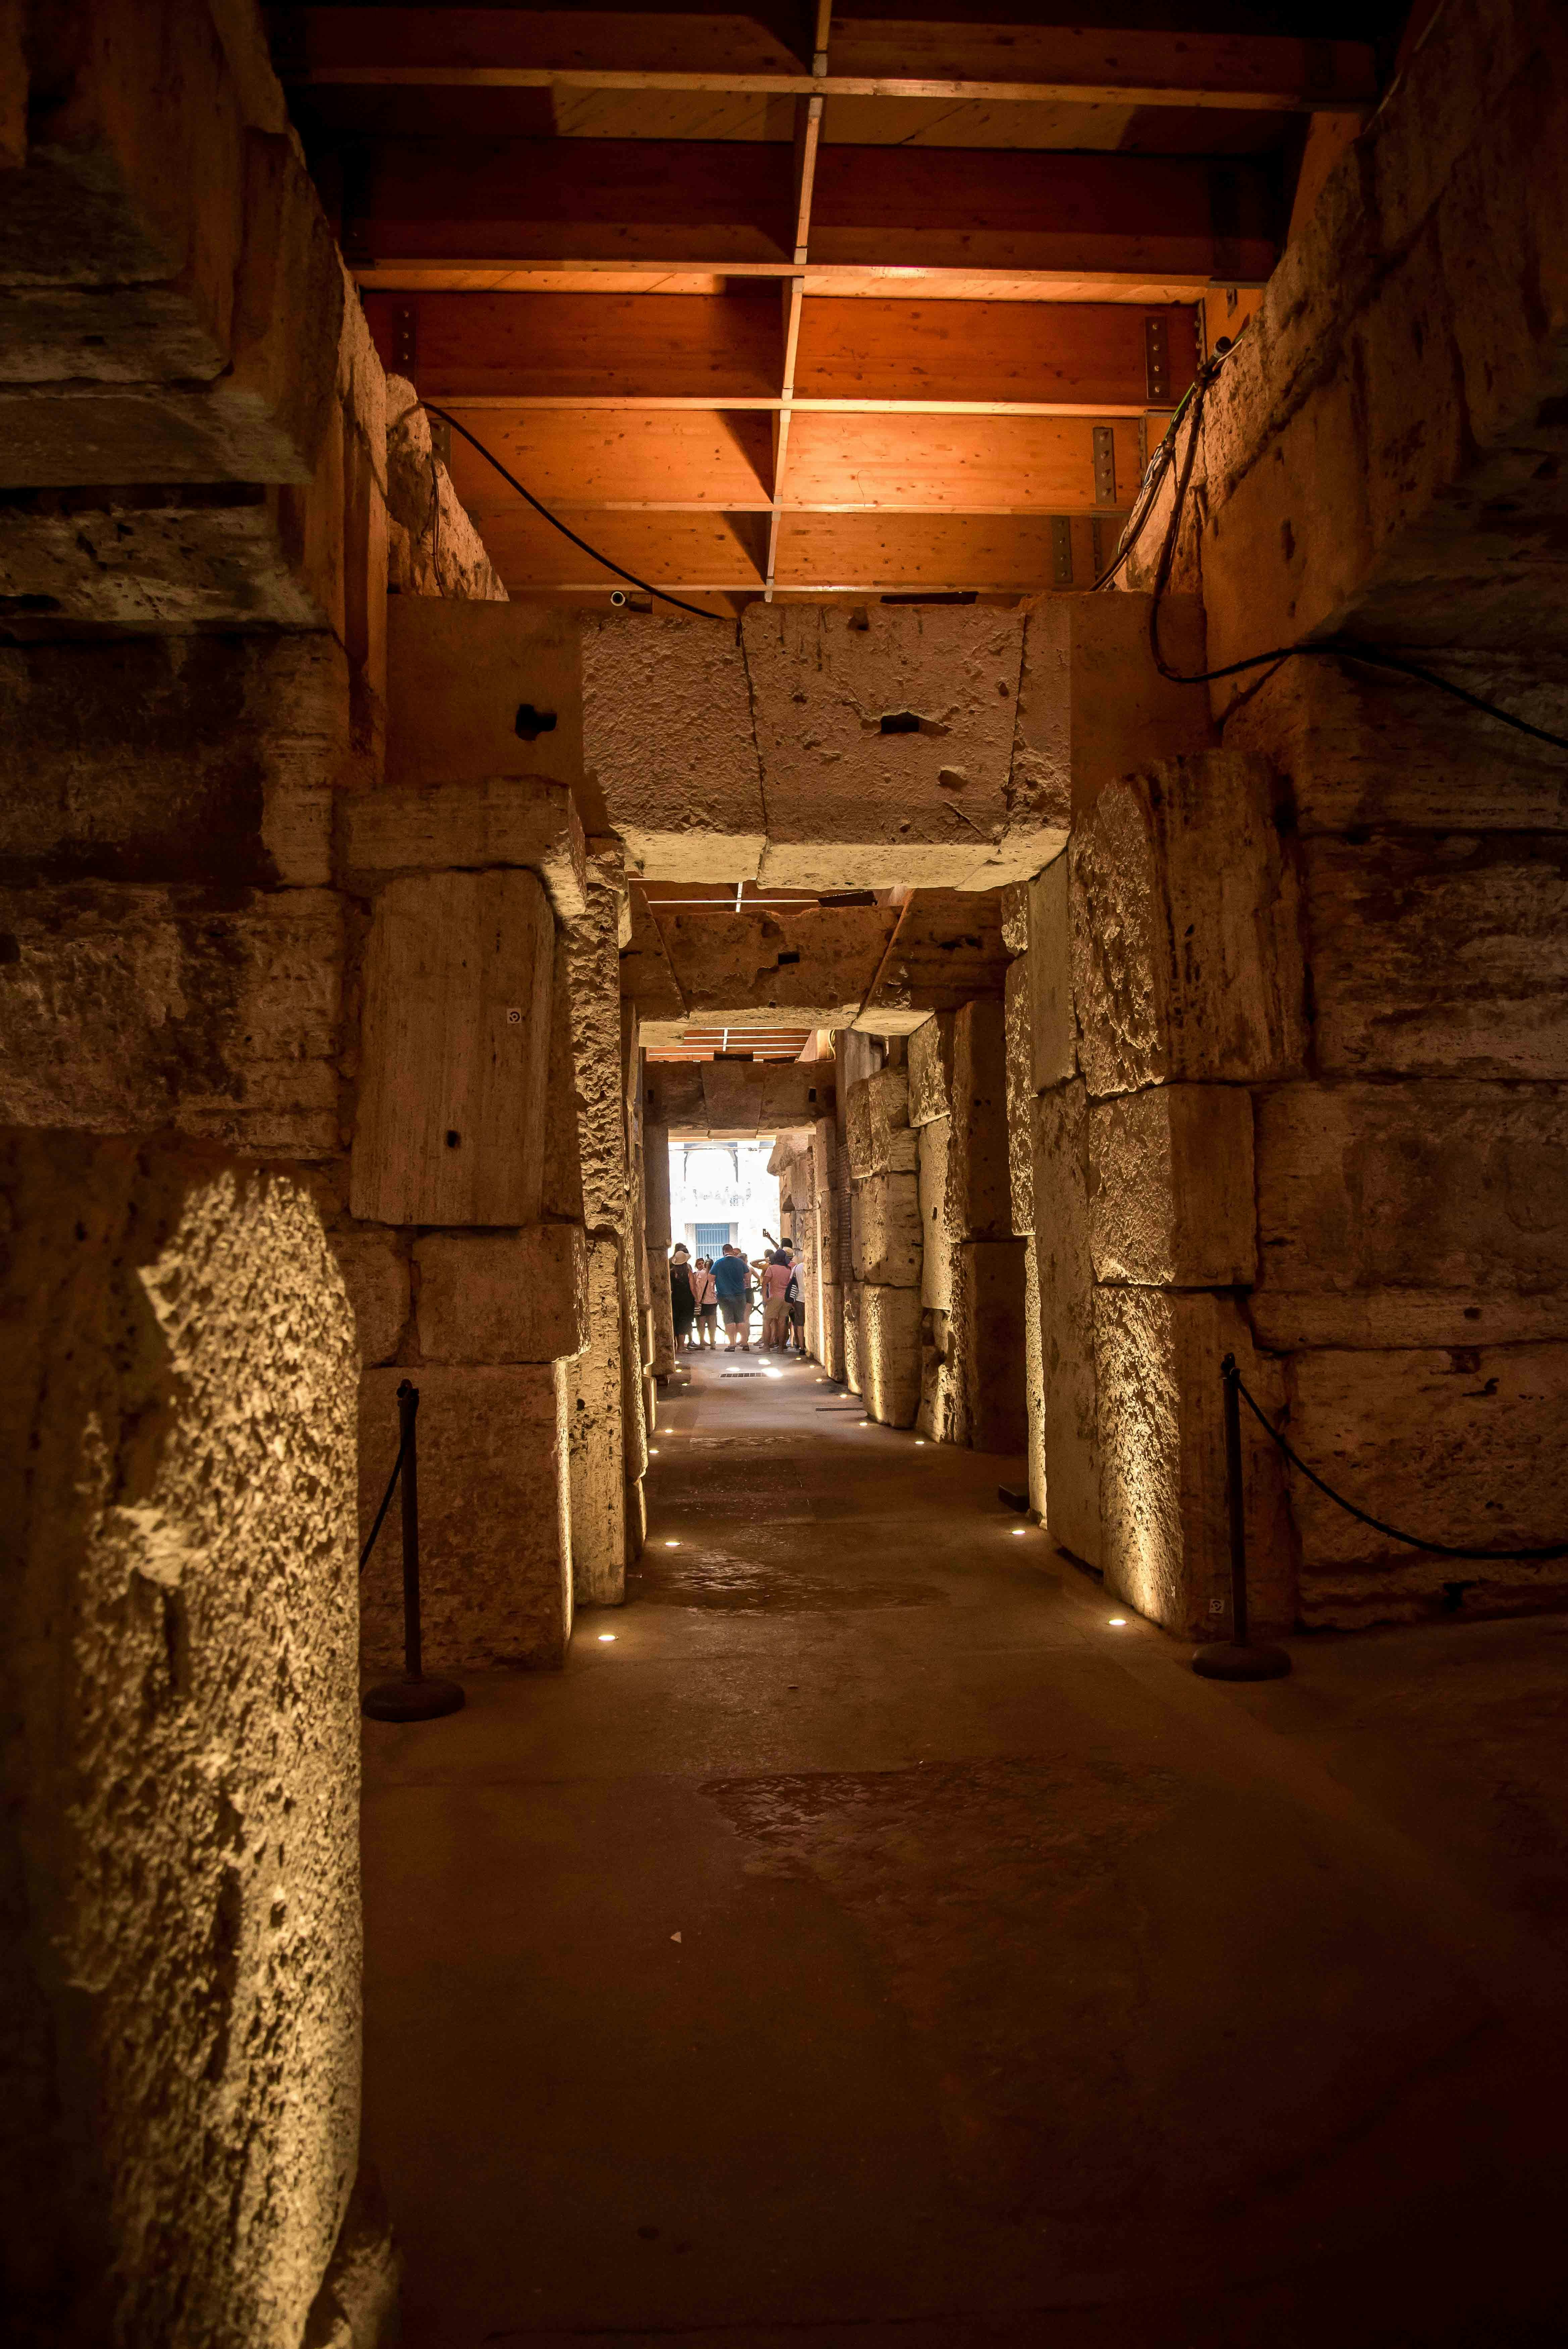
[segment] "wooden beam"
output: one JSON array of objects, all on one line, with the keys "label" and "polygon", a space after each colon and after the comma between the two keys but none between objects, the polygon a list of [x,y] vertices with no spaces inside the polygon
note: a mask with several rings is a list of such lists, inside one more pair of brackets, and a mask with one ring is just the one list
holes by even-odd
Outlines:
[{"label": "wooden beam", "polygon": [[[768,512],[772,503],[771,418],[765,414],[658,409],[606,411],[572,408],[468,410],[454,401],[451,411],[545,503],[585,511],[717,509]],[[517,495],[475,450],[455,436],[449,469],[461,502],[487,527],[490,515],[513,510]]]},{"label": "wooden beam", "polygon": [[[681,582],[701,592],[762,591],[769,512],[709,513],[593,511],[562,506],[559,517],[591,543],[652,585],[682,593]],[[490,558],[508,587],[549,589],[586,588],[605,595],[621,583],[519,501],[485,515],[481,532]]]},{"label": "wooden beam", "polygon": [[[483,264],[657,266],[793,273],[799,212],[789,149],[745,142],[522,140],[489,142],[392,140],[367,142],[346,172],[343,243],[353,267],[427,262],[449,270]],[[811,263],[853,268],[925,268],[1248,283],[1266,278],[1277,255],[1269,173],[1257,162],[1105,153],[1005,152],[822,145],[817,156],[811,211]]]},{"label": "wooden beam", "polygon": [[776,586],[811,594],[1015,593],[1053,589],[1056,567],[1051,517],[1006,517],[901,513],[805,515],[787,514],[780,536]]},{"label": "wooden beam", "polygon": [[385,364],[393,364],[403,311],[414,345],[419,386],[425,396],[444,402],[485,396],[518,400],[632,403],[667,398],[706,407],[771,404],[778,393],[782,340],[777,295],[765,283],[753,296],[673,295],[438,294],[407,297],[372,289],[364,297],[367,321]]},{"label": "wooden beam", "polygon": [[[798,399],[868,398],[1008,405],[1051,402],[1099,412],[1150,405],[1145,310],[1140,306],[1108,304],[830,299],[806,296],[795,382]],[[1158,305],[1165,340],[1170,394],[1178,398],[1191,381],[1197,360],[1196,329],[1191,306]]]},{"label": "wooden beam", "polygon": [[287,10],[279,67],[292,83],[370,87],[440,86],[490,88],[571,86],[607,89],[751,91],[761,95],[913,98],[1276,111],[1363,111],[1377,97],[1374,54],[1367,43],[1243,35],[843,17],[830,39],[830,71],[817,75],[751,15],[634,14],[628,11],[321,6]]}]

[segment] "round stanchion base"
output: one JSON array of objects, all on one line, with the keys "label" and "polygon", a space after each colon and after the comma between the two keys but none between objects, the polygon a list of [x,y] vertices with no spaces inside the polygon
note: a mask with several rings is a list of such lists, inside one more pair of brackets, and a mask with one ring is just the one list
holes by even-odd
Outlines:
[{"label": "round stanchion base", "polygon": [[1286,1676],[1292,1669],[1291,1659],[1284,1650],[1270,1646],[1243,1645],[1232,1642],[1215,1642],[1198,1647],[1191,1659],[1192,1670],[1202,1677],[1228,1682],[1260,1682]]},{"label": "round stanchion base", "polygon": [[463,1688],[441,1678],[406,1679],[376,1685],[363,1695],[361,1709],[364,1715],[372,1719],[400,1723],[432,1719],[455,1713],[465,1705]]}]

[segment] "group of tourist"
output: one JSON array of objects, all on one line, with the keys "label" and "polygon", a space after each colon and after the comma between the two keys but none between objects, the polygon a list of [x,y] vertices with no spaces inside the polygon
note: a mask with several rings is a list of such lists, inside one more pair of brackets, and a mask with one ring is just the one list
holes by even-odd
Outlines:
[{"label": "group of tourist", "polygon": [[761,1346],[766,1350],[806,1351],[803,1268],[787,1246],[776,1246],[766,1256],[751,1261],[738,1246],[726,1242],[717,1257],[692,1257],[684,1244],[676,1244],[671,1254],[670,1279],[675,1341],[677,1350],[716,1350],[717,1321],[724,1320],[727,1351],[750,1350],[750,1322],[758,1301],[762,1308]]}]

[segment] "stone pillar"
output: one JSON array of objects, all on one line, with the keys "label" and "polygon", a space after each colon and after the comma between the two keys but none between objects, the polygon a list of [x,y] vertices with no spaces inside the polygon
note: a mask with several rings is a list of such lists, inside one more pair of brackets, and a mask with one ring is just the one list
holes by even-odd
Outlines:
[{"label": "stone pillar", "polygon": [[909,1125],[909,1075],[904,1066],[889,1066],[849,1084],[846,1096],[846,1150],[851,1178],[851,1243],[856,1288],[852,1324],[854,1354],[850,1383],[866,1397],[869,1415],[886,1424],[913,1425],[921,1399],[921,1288],[922,1242],[916,1132]]},{"label": "stone pillar", "polygon": [[1003,1001],[987,997],[964,1006],[954,1016],[945,1202],[953,1279],[948,1337],[956,1364],[956,1407],[953,1416],[952,1438],[983,1451],[1024,1454],[1027,1444],[1024,1242],[1012,1236],[1005,1018]]},{"label": "stone pillar", "polygon": [[1014,1236],[1024,1240],[1024,1300],[1025,1393],[1029,1506],[1038,1522],[1047,1518],[1047,1483],[1045,1470],[1043,1350],[1038,1261],[1033,1206],[1033,1084],[1031,1011],[1027,933],[1026,888],[1006,893],[1013,902],[1004,921],[1005,936],[1016,954],[1007,969],[1005,1001],[1007,1137],[1010,1206]]},{"label": "stone pillar", "polygon": [[953,1295],[952,1239],[948,1222],[947,1168],[952,1095],[954,1014],[936,1013],[910,1033],[908,1040],[909,1118],[917,1138],[917,1180],[922,1234],[922,1392],[917,1423],[924,1435],[934,1441],[955,1441],[958,1408],[956,1360],[950,1331]]},{"label": "stone pillar", "polygon": [[656,1377],[668,1377],[676,1365],[670,1269],[671,1247],[669,1146],[668,1130],[661,1125],[647,1125],[645,1130],[642,1164],[645,1211],[644,1227],[648,1258],[648,1278],[654,1337],[652,1366]]}]

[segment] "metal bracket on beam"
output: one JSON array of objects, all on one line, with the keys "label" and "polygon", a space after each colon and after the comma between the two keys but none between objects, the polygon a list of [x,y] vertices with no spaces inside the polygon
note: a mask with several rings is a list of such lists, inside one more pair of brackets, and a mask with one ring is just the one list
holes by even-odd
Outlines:
[{"label": "metal bracket on beam", "polygon": [[1073,584],[1073,561],[1070,523],[1067,517],[1057,516],[1051,519],[1051,534],[1054,585],[1059,588],[1070,588]]},{"label": "metal bracket on beam", "polygon": [[1110,425],[1098,425],[1093,428],[1092,436],[1095,502],[1099,505],[1115,505],[1117,497],[1114,430]]},{"label": "metal bracket on beam", "polygon": [[1145,323],[1146,389],[1148,400],[1152,405],[1162,405],[1168,401],[1170,395],[1170,375],[1168,323],[1164,314],[1148,314]]},{"label": "metal bracket on beam", "polygon": [[413,380],[416,375],[418,361],[418,312],[412,303],[403,303],[394,307],[392,338],[394,369]]}]

